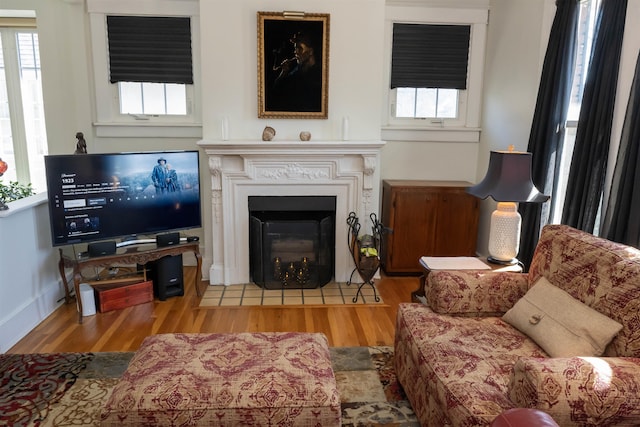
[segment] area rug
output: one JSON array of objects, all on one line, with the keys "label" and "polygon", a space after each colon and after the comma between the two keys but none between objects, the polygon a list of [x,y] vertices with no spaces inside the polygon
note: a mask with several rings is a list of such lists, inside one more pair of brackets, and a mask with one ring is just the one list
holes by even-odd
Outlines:
[{"label": "area rug", "polygon": [[276,290],[264,289],[253,283],[225,286],[219,285],[207,286],[199,307],[240,306],[298,306],[374,304],[385,305],[376,290],[378,301],[376,301],[373,287],[369,285],[362,286],[360,294],[354,302],[359,285],[331,282],[319,288],[311,289],[288,289]]},{"label": "area rug", "polygon": [[[3,381],[0,391],[2,398],[0,409],[0,426],[28,425],[33,426],[98,426],[100,409],[108,398],[118,379],[122,375],[134,353],[130,352],[112,353],[97,353],[34,355],[2,355],[4,364],[4,356],[10,356],[13,367],[18,367],[22,356],[26,367],[12,371],[23,373],[14,375],[14,381],[20,378],[22,383],[41,384],[35,388],[43,392],[37,397],[31,394],[25,394]],[[420,426],[402,389],[397,382],[393,367],[393,347],[335,347],[330,349],[333,366],[341,399],[343,426],[385,425],[390,426]],[[48,381],[39,381],[41,378],[65,378],[64,385],[55,387]],[[10,412],[6,411],[5,403],[15,401]],[[20,419],[10,418],[15,413],[23,414]]]},{"label": "area rug", "polygon": [[86,368],[88,362],[93,358],[93,354],[60,353],[58,354],[0,354],[0,425],[14,426],[27,425],[40,425],[40,422],[48,417],[52,406],[64,396],[70,387],[74,385],[80,372]]}]

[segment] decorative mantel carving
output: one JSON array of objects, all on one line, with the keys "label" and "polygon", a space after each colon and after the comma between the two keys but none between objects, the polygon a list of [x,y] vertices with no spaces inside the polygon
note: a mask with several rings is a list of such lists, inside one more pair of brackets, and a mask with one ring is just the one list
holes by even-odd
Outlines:
[{"label": "decorative mantel carving", "polygon": [[[212,207],[211,231],[212,239],[212,265],[210,271],[210,283],[215,284],[226,284],[249,282],[248,219],[247,198],[251,195],[336,195],[336,242],[346,241],[347,228],[338,226],[351,210],[363,217],[368,217],[370,213],[378,213],[380,181],[379,172],[380,150],[385,143],[381,141],[208,141],[204,140],[197,143],[208,155],[212,189],[211,199]],[[335,280],[347,281],[353,267],[348,253],[343,253],[345,245],[337,244],[336,249]]]},{"label": "decorative mantel carving", "polygon": [[211,175],[212,190],[221,190],[221,181],[222,173],[221,169],[222,165],[222,161],[221,157],[217,156],[209,156],[209,167]]},{"label": "decorative mantel carving", "polygon": [[314,179],[328,178],[328,174],[323,170],[319,170],[302,166],[301,164],[296,162],[287,164],[284,166],[272,169],[267,169],[262,171],[261,175],[263,178],[274,179],[300,179],[300,178],[313,180]]}]

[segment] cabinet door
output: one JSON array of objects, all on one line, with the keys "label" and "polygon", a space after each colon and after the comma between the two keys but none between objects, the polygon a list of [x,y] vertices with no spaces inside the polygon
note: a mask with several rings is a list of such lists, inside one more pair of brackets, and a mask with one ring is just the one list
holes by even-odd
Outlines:
[{"label": "cabinet door", "polygon": [[437,206],[437,193],[425,188],[393,188],[391,198],[391,215],[389,226],[393,228],[393,232],[388,236],[387,271],[396,272],[415,272],[419,270],[419,258],[424,254],[432,253],[435,241],[435,237]]},{"label": "cabinet door", "polygon": [[479,200],[462,189],[450,188],[441,190],[438,200],[438,213],[437,217],[434,250],[431,256],[475,256],[478,224],[478,210]]}]

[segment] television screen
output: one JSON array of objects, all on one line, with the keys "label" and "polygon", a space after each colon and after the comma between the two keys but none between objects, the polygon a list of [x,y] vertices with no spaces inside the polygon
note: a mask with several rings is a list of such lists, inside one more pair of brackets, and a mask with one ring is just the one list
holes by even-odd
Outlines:
[{"label": "television screen", "polygon": [[105,154],[57,155],[45,156],[45,163],[52,237],[52,244],[56,246],[131,236],[145,235],[190,228],[201,227],[201,207],[199,173],[199,151],[172,151],[168,152],[117,153]]}]

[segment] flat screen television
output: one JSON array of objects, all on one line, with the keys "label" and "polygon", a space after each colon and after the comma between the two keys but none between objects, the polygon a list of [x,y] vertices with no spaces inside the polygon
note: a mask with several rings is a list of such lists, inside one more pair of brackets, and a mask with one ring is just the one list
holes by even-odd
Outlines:
[{"label": "flat screen television", "polygon": [[45,162],[52,241],[53,245],[57,246],[120,238],[125,242],[134,242],[137,236],[155,235],[160,233],[202,227],[199,164],[199,152],[195,151],[175,151],[65,155],[45,155]]}]

